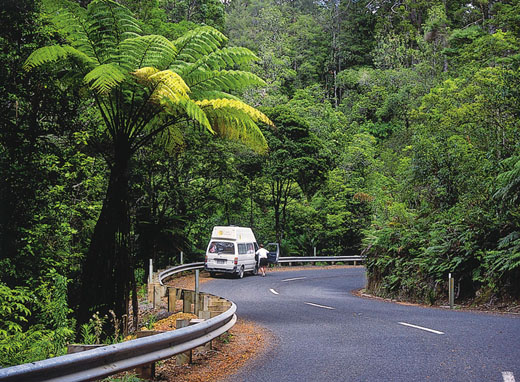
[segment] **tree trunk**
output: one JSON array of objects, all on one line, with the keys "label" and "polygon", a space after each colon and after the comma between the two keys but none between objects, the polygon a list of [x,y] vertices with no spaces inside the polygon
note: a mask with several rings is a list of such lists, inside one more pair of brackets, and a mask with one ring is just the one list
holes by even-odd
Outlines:
[{"label": "tree trunk", "polygon": [[93,313],[98,311],[101,316],[107,314],[111,308],[118,318],[128,313],[128,306],[131,283],[131,269],[129,251],[129,244],[130,224],[128,210],[128,191],[130,150],[128,145],[119,143],[116,147],[114,162],[111,170],[107,192],[100,215],[96,224],[88,252],[82,270],[81,299],[78,314],[78,323],[82,324],[88,321]]}]

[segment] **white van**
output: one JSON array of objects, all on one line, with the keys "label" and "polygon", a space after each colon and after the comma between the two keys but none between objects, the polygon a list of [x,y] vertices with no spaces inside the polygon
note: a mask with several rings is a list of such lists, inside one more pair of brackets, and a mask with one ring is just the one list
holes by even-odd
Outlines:
[{"label": "white van", "polygon": [[245,272],[251,272],[256,275],[258,271],[255,254],[259,247],[251,228],[231,226],[217,226],[213,228],[212,236],[207,248],[205,259],[205,270],[209,272],[212,277],[218,272],[235,274],[238,278],[242,278]]}]

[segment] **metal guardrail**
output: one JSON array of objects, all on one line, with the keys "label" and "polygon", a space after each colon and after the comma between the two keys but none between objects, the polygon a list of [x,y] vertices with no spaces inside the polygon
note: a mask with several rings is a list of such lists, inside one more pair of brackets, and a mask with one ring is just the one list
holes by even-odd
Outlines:
[{"label": "metal guardrail", "polygon": [[164,285],[163,280],[167,279],[167,278],[172,276],[177,273],[185,271],[200,269],[204,269],[204,262],[196,262],[198,263],[193,263],[176,266],[160,272],[158,276],[160,285]]},{"label": "metal guardrail", "polygon": [[[132,369],[174,356],[202,345],[228,331],[236,323],[236,305],[231,301],[231,308],[217,316],[192,326],[151,336],[81,352],[16,366],[0,369],[0,382],[42,382],[61,381],[66,382],[89,381],[105,377],[123,371]],[[205,263],[192,263],[171,268],[159,273],[159,280],[162,286],[163,280],[179,272],[202,268]]]},{"label": "metal guardrail", "polygon": [[[304,257],[300,256],[295,256],[291,257],[278,257],[278,263],[307,262],[342,262],[346,261],[351,262],[365,262],[365,256],[308,256]],[[199,269],[204,269],[204,262],[196,262],[198,263],[193,263],[176,266],[160,272],[158,276],[160,285],[164,285],[163,281],[168,278],[180,272]]]},{"label": "metal guardrail", "polygon": [[79,381],[90,381],[171,357],[202,345],[208,342],[229,330],[236,323],[236,305],[232,303],[230,309],[215,317],[198,324],[177,330],[85,351],[12,367],[0,369],[0,381],[10,382]]},{"label": "metal guardrail", "polygon": [[344,261],[351,262],[365,262],[365,256],[306,256],[304,257],[294,256],[292,257],[280,257],[278,261],[280,263],[305,262],[346,262]]}]

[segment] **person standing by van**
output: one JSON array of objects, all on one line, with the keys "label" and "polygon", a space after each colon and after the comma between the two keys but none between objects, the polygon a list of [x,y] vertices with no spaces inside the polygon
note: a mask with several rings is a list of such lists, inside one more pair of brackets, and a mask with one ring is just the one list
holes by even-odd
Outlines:
[{"label": "person standing by van", "polygon": [[260,248],[258,249],[256,253],[258,256],[259,265],[259,269],[262,274],[263,277],[265,277],[266,271],[267,260],[268,250],[264,248],[263,244],[260,244]]}]

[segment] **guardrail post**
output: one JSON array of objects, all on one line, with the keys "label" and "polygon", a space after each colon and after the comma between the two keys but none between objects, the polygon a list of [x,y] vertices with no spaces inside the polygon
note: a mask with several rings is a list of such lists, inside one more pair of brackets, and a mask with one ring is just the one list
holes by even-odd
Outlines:
[{"label": "guardrail post", "polygon": [[161,302],[162,293],[161,292],[162,287],[158,284],[154,283],[154,297],[153,306],[154,310],[157,306],[159,306]]},{"label": "guardrail post", "polygon": [[194,298],[194,292],[192,291],[184,290],[183,293],[183,312],[186,313],[193,313],[192,306]]},{"label": "guardrail post", "polygon": [[454,305],[454,280],[451,273],[449,273],[449,279],[448,277],[449,285],[449,301],[450,309],[453,309]]},{"label": "guardrail post", "polygon": [[153,264],[152,259],[149,259],[149,271],[148,282],[150,285],[153,281]]},{"label": "guardrail post", "polygon": [[[139,366],[141,367],[136,368],[136,371],[139,377],[139,378],[146,379],[154,379],[155,377],[155,362],[145,365]],[[160,333],[162,333],[162,331],[155,331],[150,330],[146,331],[141,331],[137,332],[137,338],[141,338],[153,335]]]},{"label": "guardrail post", "polygon": [[168,290],[168,309],[167,307],[168,312],[175,312],[176,308],[177,294],[177,289],[172,287],[168,287],[167,292]]},{"label": "guardrail post", "polygon": [[148,283],[147,286],[147,297],[148,303],[153,303],[154,297],[154,284],[152,283]]},{"label": "guardrail post", "polygon": [[210,317],[209,306],[210,296],[203,294],[200,297],[199,301],[199,305],[198,318],[203,319],[209,319]]},{"label": "guardrail post", "polygon": [[[176,357],[176,365],[181,366],[179,365],[183,365],[187,363],[192,363],[192,351],[190,350],[183,353],[177,354]],[[177,320],[176,321],[176,329],[178,329],[189,326],[188,325],[190,320],[186,319],[179,319]]]},{"label": "guardrail post", "polygon": [[196,269],[195,274],[195,293],[194,310],[194,314],[198,316],[199,308],[199,277],[200,273],[199,269]]}]

